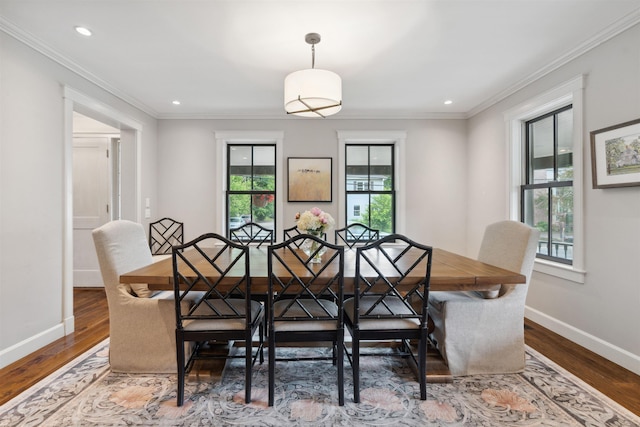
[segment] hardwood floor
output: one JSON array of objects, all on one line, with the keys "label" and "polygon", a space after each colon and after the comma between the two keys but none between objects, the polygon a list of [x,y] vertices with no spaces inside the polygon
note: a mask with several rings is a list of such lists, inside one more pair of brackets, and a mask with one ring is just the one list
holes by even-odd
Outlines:
[{"label": "hardwood floor", "polygon": [[592,352],[525,318],[525,343],[601,392],[636,414],[640,416],[640,376]]},{"label": "hardwood floor", "polygon": [[74,302],[75,332],[54,342],[0,370],[0,404],[4,403],[63,366],[71,360],[88,350],[109,336],[109,328],[108,309],[106,295],[103,289],[94,288],[74,289]]},{"label": "hardwood floor", "polygon": [[[58,340],[26,357],[0,370],[0,404],[3,404],[106,338],[109,333],[108,310],[105,293],[102,289],[88,288],[76,288],[74,292],[74,309],[76,328],[74,333]],[[527,344],[634,413],[640,416],[640,376],[620,367],[588,350],[571,342],[531,321],[525,319],[525,339]]]}]

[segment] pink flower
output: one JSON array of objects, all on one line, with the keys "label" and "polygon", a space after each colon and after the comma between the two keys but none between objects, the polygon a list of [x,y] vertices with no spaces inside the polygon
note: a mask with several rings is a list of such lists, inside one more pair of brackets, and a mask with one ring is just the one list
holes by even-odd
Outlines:
[{"label": "pink flower", "polygon": [[335,223],[331,215],[323,211],[317,207],[312,208],[312,209],[296,214],[296,221],[298,230],[303,233],[307,233],[311,232],[316,233],[323,233],[328,229],[333,227]]}]

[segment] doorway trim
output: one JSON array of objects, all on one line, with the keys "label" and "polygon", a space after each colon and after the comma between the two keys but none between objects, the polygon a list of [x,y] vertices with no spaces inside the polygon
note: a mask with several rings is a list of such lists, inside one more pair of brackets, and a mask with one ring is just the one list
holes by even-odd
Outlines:
[{"label": "doorway trim", "polygon": [[94,118],[104,121],[116,128],[134,130],[135,174],[135,220],[140,223],[142,218],[141,203],[141,179],[142,175],[141,158],[141,135],[143,128],[142,124],[107,105],[68,86],[64,86],[64,134],[63,167],[63,220],[62,229],[63,233],[62,246],[62,305],[64,334],[67,335],[74,332],[73,295],[73,142],[73,110],[79,110],[82,114],[95,116]]}]

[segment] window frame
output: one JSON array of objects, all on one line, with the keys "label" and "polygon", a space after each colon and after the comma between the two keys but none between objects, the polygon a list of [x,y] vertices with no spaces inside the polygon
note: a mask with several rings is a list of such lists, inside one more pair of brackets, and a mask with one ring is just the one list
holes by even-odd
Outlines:
[{"label": "window frame", "polygon": [[338,145],[338,183],[339,187],[338,196],[338,208],[337,228],[346,226],[347,207],[346,202],[346,145],[393,145],[393,151],[394,165],[393,169],[394,181],[394,186],[393,190],[395,202],[394,210],[395,214],[395,227],[394,232],[402,234],[406,233],[406,193],[405,189],[406,177],[406,163],[405,159],[406,131],[338,131],[337,133]]},{"label": "window frame", "polygon": [[227,153],[228,145],[275,145],[276,177],[275,175],[276,185],[275,192],[276,194],[274,216],[275,216],[274,229],[274,236],[277,236],[278,231],[283,229],[283,217],[282,213],[284,208],[283,201],[283,181],[284,168],[282,159],[284,132],[280,131],[216,131],[214,134],[216,142],[216,167],[219,172],[215,193],[216,200],[224,200],[216,210],[214,217],[216,228],[221,235],[226,235],[228,222],[227,211],[226,191],[228,187]]},{"label": "window frame", "polygon": [[[270,144],[264,143],[255,144],[253,143],[226,143],[227,170],[225,190],[225,214],[228,218],[232,218],[229,212],[231,195],[248,195],[252,198],[257,195],[274,195],[274,229],[278,217],[278,213],[276,209],[276,204],[278,200],[277,186],[278,182],[276,171],[277,169],[277,148],[275,143]],[[251,172],[252,184],[255,179],[255,156],[254,151],[256,147],[273,147],[274,155],[274,187],[274,190],[257,190],[253,188],[250,190],[233,190],[229,188],[229,182],[231,174],[230,167],[232,147],[250,147],[252,156],[250,168]],[[225,225],[226,237],[231,239],[231,234],[228,221]],[[253,209],[254,203],[252,199],[250,202],[250,213],[252,217],[251,221],[255,222],[253,218]]]},{"label": "window frame", "polygon": [[[345,197],[346,202],[349,195],[367,195],[369,200],[368,205],[371,205],[372,197],[376,195],[382,195],[386,194],[392,196],[392,205],[391,209],[392,213],[391,233],[395,232],[396,207],[395,180],[395,155],[394,144],[391,143],[385,144],[378,143],[372,144],[359,143],[355,144],[348,142],[344,146],[345,164],[345,181],[344,185]],[[376,190],[372,179],[371,148],[375,146],[382,147],[389,147],[391,154],[391,181],[394,184],[390,190]],[[355,187],[352,189],[347,188],[346,170],[348,159],[347,157],[348,147],[367,147],[367,173],[366,180],[362,179],[354,181]],[[346,223],[348,216],[348,202],[344,204],[345,220],[345,226],[349,224]],[[370,222],[364,225],[376,229]]]},{"label": "window frame", "polygon": [[525,174],[524,159],[525,122],[568,105],[573,104],[573,185],[574,197],[573,204],[574,238],[573,261],[571,265],[537,257],[534,264],[534,271],[546,274],[579,283],[584,283],[586,273],[584,269],[584,216],[583,193],[584,184],[583,171],[583,116],[584,112],[583,101],[583,92],[585,85],[585,75],[580,75],[534,98],[526,101],[505,112],[503,116],[505,121],[509,176],[507,187],[508,196],[507,207],[510,219],[520,221],[521,189]]},{"label": "window frame", "polygon": [[[558,159],[559,155],[558,148],[558,114],[571,110],[573,115],[573,105],[569,104],[525,121],[524,122],[525,148],[523,152],[523,162],[524,168],[523,181],[520,192],[520,221],[525,222],[525,204],[524,195],[527,190],[535,190],[546,189],[548,201],[547,217],[549,226],[547,242],[547,255],[538,252],[536,256],[538,258],[569,265],[573,265],[573,260],[552,255],[551,246],[553,245],[552,232],[551,204],[553,190],[565,187],[573,187],[573,180],[558,181],[558,176],[559,164]],[[532,160],[533,150],[531,138],[530,126],[548,118],[552,116],[553,124],[553,163],[554,179],[543,183],[530,182],[533,180]],[[565,255],[567,251],[565,247]]]}]

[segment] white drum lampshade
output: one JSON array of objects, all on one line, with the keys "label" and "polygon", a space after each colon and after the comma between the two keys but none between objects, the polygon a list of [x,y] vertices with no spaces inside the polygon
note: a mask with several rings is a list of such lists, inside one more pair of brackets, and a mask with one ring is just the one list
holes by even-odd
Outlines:
[{"label": "white drum lampshade", "polygon": [[315,52],[314,45],[320,41],[320,36],[314,32],[306,35],[306,42],[312,45],[312,68],[293,72],[286,76],[284,83],[284,108],[287,113],[304,117],[325,117],[335,114],[342,109],[342,81],[339,75],[331,71],[313,68],[315,60]]},{"label": "white drum lampshade", "polygon": [[317,69],[306,69],[291,73],[285,78],[284,91],[284,106],[287,113],[307,117],[329,116],[335,114],[341,110],[342,84],[341,77],[332,71]]}]

